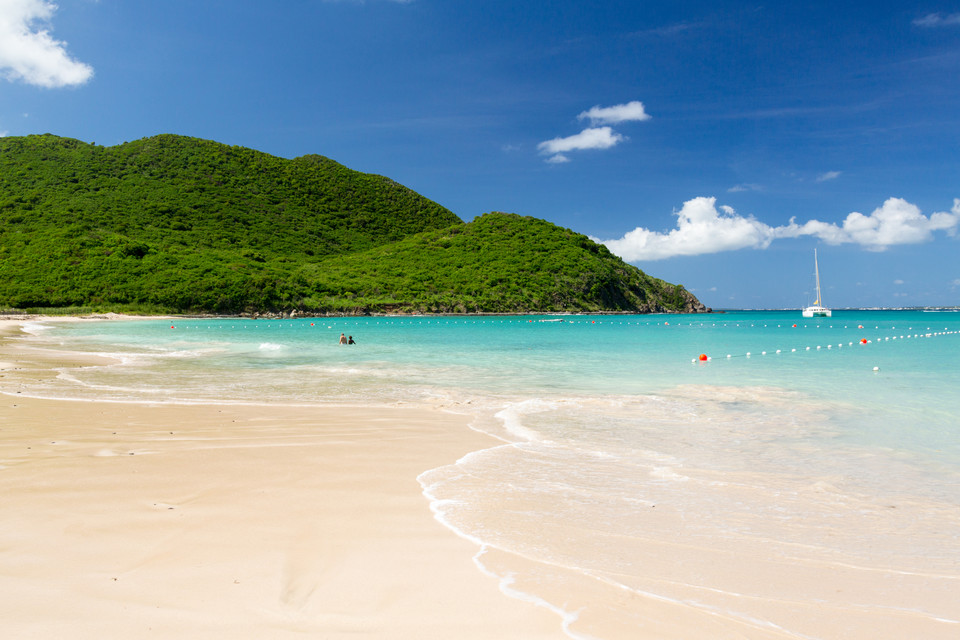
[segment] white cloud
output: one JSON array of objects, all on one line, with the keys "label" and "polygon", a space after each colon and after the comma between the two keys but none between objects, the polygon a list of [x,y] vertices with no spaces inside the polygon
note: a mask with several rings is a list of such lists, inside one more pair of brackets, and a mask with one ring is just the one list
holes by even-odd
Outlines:
[{"label": "white cloud", "polygon": [[895,285],[901,285],[905,284],[905,281],[901,279],[897,279],[893,281]]},{"label": "white cloud", "polygon": [[960,225],[960,199],[955,200],[952,212],[935,212],[928,218],[923,215],[918,207],[900,198],[890,198],[868,216],[858,212],[849,213],[841,225],[813,220],[798,226],[792,219],[789,225],[778,228],[778,237],[798,237],[808,235],[815,236],[830,244],[856,243],[871,251],[882,251],[893,245],[922,243],[931,240],[934,231],[944,231],[953,236]]},{"label": "white cloud", "polygon": [[838,171],[831,171],[820,174],[816,179],[816,182],[823,182],[833,180],[839,177],[842,172]]},{"label": "white cloud", "polygon": [[651,118],[645,111],[643,103],[639,101],[606,107],[596,106],[578,115],[578,120],[588,119],[591,125],[577,134],[565,137],[559,137],[539,143],[537,147],[541,154],[549,156],[546,161],[550,163],[567,163],[570,159],[562,154],[566,152],[593,149],[608,149],[628,139],[608,126],[597,126],[623,123],[623,122],[647,120]]},{"label": "white cloud", "polygon": [[760,191],[763,189],[760,185],[752,183],[742,183],[729,188],[727,191],[729,193],[736,193],[750,191]]},{"label": "white cloud", "polygon": [[899,198],[890,198],[868,216],[856,212],[850,213],[840,225],[814,220],[798,225],[793,218],[787,226],[772,227],[750,216],[741,216],[731,207],[722,205],[718,208],[714,197],[699,197],[685,202],[677,215],[677,227],[667,232],[656,232],[639,226],[619,239],[597,240],[627,261],[659,260],[676,256],[692,256],[748,248],[765,249],[776,239],[814,236],[829,244],[853,243],[873,251],[882,251],[893,245],[922,243],[932,239],[934,231],[944,231],[953,237],[960,226],[960,199],[955,200],[951,212],[937,212],[926,218],[915,205]]},{"label": "white cloud", "polygon": [[594,149],[606,149],[614,146],[626,138],[615,132],[609,127],[595,127],[585,129],[578,134],[562,138],[556,138],[540,143],[538,147],[542,154],[551,155],[547,162],[564,162],[565,158],[557,160],[557,154],[572,151]]},{"label": "white cloud", "polygon": [[716,197],[698,197],[684,203],[680,211],[674,213],[678,218],[677,227],[667,233],[660,233],[639,227],[629,232],[619,240],[601,241],[613,252],[628,261],[655,260],[678,256],[688,256],[749,248],[766,248],[775,237],[773,228],[751,217],[738,216],[731,207],[721,207],[722,212],[716,208]]},{"label": "white cloud", "polygon": [[11,81],[21,80],[29,84],[51,88],[83,84],[93,76],[93,69],[88,65],[73,59],[66,52],[66,43],[54,39],[46,27],[56,10],[56,5],[46,0],[0,0],[0,75]]},{"label": "white cloud", "polygon": [[632,101],[628,103],[616,105],[608,107],[595,106],[589,110],[585,111],[578,115],[578,119],[589,119],[592,124],[616,124],[629,121],[643,121],[648,120],[652,117],[647,114],[643,103],[639,101]]},{"label": "white cloud", "polygon": [[960,13],[954,13],[945,16],[939,13],[931,13],[913,21],[914,25],[928,28],[945,26],[960,25]]}]

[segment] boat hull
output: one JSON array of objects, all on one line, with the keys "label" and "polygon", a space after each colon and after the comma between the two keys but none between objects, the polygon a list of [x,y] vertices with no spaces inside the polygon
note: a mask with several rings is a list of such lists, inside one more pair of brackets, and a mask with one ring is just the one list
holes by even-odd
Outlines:
[{"label": "boat hull", "polygon": [[803,317],[811,318],[816,317],[831,317],[832,313],[830,309],[824,307],[814,306],[813,306],[802,309],[802,314]]}]

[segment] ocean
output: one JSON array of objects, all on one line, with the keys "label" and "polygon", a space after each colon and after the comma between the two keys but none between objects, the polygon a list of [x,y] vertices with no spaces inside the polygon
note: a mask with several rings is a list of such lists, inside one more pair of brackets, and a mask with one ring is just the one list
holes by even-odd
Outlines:
[{"label": "ocean", "polygon": [[[702,637],[827,638],[841,625],[851,638],[954,638],[960,635],[960,329],[960,313],[953,311],[848,310],[820,319],[801,318],[799,311],[734,311],[701,315],[607,315],[257,319],[232,318],[29,323],[27,343],[35,348],[105,355],[111,364],[63,368],[55,379],[40,381],[23,391],[31,396],[133,402],[427,405],[470,416],[471,427],[494,436],[491,447],[422,474],[418,479],[437,520],[477,545],[477,569],[497,578],[504,593],[554,610],[572,638],[621,637],[632,632],[674,638],[657,620],[653,607],[676,607],[705,630]],[[357,345],[338,345],[340,333],[353,336]]]}]

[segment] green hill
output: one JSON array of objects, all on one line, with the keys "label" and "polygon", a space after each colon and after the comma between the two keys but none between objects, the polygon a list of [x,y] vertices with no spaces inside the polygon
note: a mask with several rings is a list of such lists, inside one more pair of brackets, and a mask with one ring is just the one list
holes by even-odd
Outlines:
[{"label": "green hill", "polygon": [[162,135],[112,147],[102,147],[52,135],[0,138],[0,307],[26,308],[85,307],[116,311],[233,313],[259,311],[351,312],[398,311],[522,312],[528,311],[619,310],[629,311],[704,310],[689,292],[642,274],[584,236],[532,218],[490,213],[466,225],[450,211],[387,178],[353,171],[325,157],[312,155],[289,160],[248,149],[174,135]]},{"label": "green hill", "polygon": [[307,266],[300,271],[315,293],[318,306],[345,305],[349,307],[392,309],[410,308],[424,312],[508,312],[519,310],[570,311],[624,311],[651,312],[704,310],[688,291],[649,276],[627,264],[585,236],[535,218],[502,213],[489,213],[467,224],[416,235],[393,244]]}]

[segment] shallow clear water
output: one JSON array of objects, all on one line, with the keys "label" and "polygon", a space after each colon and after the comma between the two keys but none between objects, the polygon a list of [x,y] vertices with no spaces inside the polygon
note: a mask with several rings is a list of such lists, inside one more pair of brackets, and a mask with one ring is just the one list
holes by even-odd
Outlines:
[{"label": "shallow clear water", "polygon": [[[637,608],[603,606],[624,594],[678,603],[711,620],[724,616],[761,634],[775,628],[786,637],[820,637],[824,616],[848,615],[868,637],[895,637],[889,616],[901,617],[930,638],[960,632],[953,594],[960,580],[960,312],[836,311],[833,318],[810,320],[791,312],[728,312],[701,316],[547,316],[460,318],[358,318],[275,320],[205,319],[56,323],[30,327],[32,345],[110,355],[117,365],[63,369],[60,377],[29,390],[36,395],[175,402],[428,403],[471,415],[472,425],[504,442],[420,477],[439,520],[480,545],[482,568],[501,577],[506,591],[520,590],[566,613],[570,636],[602,636],[608,626],[639,626]],[[797,609],[836,600],[839,611],[795,617]],[[819,570],[845,586],[843,598],[814,577]],[[340,332],[354,336],[358,345],[338,346]],[[682,539],[683,553],[669,550]],[[734,567],[754,566],[745,576]],[[884,580],[870,578],[880,567]]]}]

